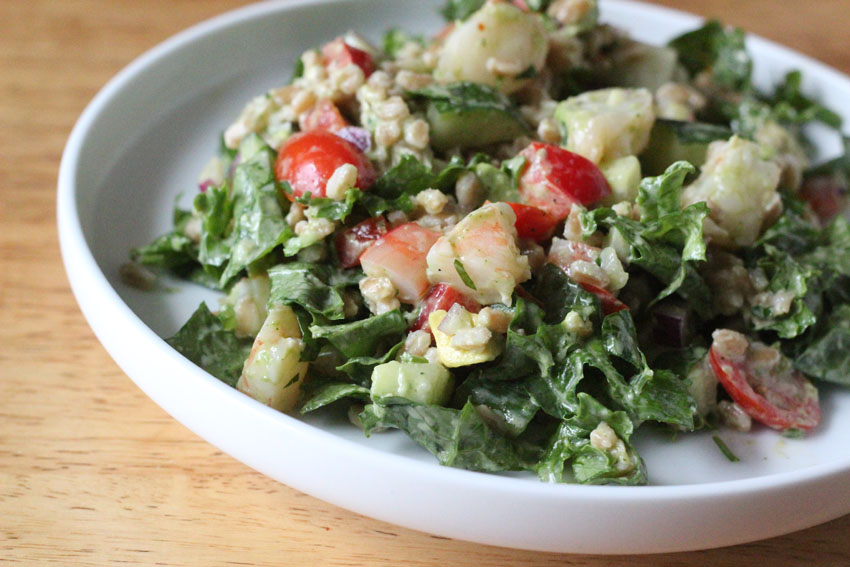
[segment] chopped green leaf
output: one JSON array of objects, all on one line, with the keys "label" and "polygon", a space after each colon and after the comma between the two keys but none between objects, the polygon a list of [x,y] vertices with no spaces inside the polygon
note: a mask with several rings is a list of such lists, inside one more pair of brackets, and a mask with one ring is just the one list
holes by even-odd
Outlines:
[{"label": "chopped green leaf", "polygon": [[447,21],[464,20],[484,5],[485,0],[448,0],[440,11]]},{"label": "chopped green leaf", "polygon": [[850,329],[850,305],[844,304],[833,313],[829,317],[823,328],[795,360],[795,366],[805,374],[813,378],[846,386],[850,386]]},{"label": "chopped green leaf", "polygon": [[268,271],[271,282],[270,304],[296,304],[306,309],[315,316],[321,316],[331,320],[345,319],[344,307],[345,303],[341,290],[347,285],[351,285],[352,281],[346,280],[343,273],[335,273],[335,269],[328,265],[302,262],[293,262],[274,266]]},{"label": "chopped green leaf", "polygon": [[424,46],[424,40],[422,36],[412,35],[404,31],[397,28],[393,28],[384,33],[382,40],[382,47],[389,57],[395,57],[402,48],[408,43],[413,42]]},{"label": "chopped green leaf", "polygon": [[225,329],[220,319],[209,311],[205,303],[202,303],[180,330],[173,336],[167,339],[168,344],[194,363],[220,380],[231,386],[235,386],[241,373],[243,364],[251,350],[252,340],[238,339],[233,332]]},{"label": "chopped green leaf", "polygon": [[407,324],[399,310],[394,310],[370,318],[349,323],[333,325],[314,325],[311,329],[313,337],[328,340],[348,358],[365,357],[370,357],[375,355],[379,345],[384,344],[389,340],[391,345],[398,344],[407,328]]},{"label": "chopped green leaf", "polygon": [[[546,453],[537,466],[538,475],[543,481],[554,482],[563,481],[565,463],[571,462],[572,473],[576,482],[587,484],[612,484],[637,485],[646,483],[645,464],[629,442],[633,429],[632,421],[622,412],[614,412],[606,408],[591,396],[582,393],[577,396],[578,406],[576,413],[562,422],[550,440]],[[594,445],[590,440],[591,433],[601,426],[617,436],[610,450]]]},{"label": "chopped green leaf", "polygon": [[710,70],[714,79],[719,85],[736,90],[749,90],[753,64],[745,44],[745,32],[738,28],[727,27],[715,20],[711,20],[699,29],[686,33],[670,41],[669,45],[677,51],[680,62],[693,77],[703,71]]},{"label": "chopped green leaf", "polygon": [[653,300],[653,304],[675,293],[688,300],[691,306],[703,317],[710,316],[712,303],[709,289],[695,268],[706,256],[706,246],[702,234],[703,221],[711,212],[705,202],[698,202],[681,209],[681,189],[685,176],[694,168],[685,162],[678,162],[671,165],[662,176],[646,178],[641,182],[638,200],[643,215],[641,221],[617,215],[611,208],[600,208],[581,214],[581,220],[584,233],[588,235],[596,231],[600,225],[616,231],[629,246],[628,264],[638,266],[656,278],[666,286]]},{"label": "chopped green leaf", "polygon": [[500,435],[490,428],[478,413],[472,403],[466,403],[460,410],[438,406],[410,403],[398,397],[398,403],[376,403],[368,405],[360,417],[367,435],[377,427],[394,427],[402,430],[413,440],[435,455],[442,465],[472,470],[496,472],[510,470],[533,470],[540,451],[533,446]]},{"label": "chopped green leaf", "polygon": [[331,383],[323,384],[320,388],[316,389],[304,403],[299,411],[303,414],[306,414],[346,398],[353,398],[364,401],[369,400],[369,389],[358,384],[344,383]]}]

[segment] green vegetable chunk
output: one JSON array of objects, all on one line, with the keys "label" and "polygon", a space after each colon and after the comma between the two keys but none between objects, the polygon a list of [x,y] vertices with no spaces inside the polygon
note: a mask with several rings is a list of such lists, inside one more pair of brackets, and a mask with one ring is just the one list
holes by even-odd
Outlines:
[{"label": "green vegetable chunk", "polygon": [[649,144],[642,153],[640,157],[646,174],[657,175],[662,173],[669,164],[678,161],[686,161],[697,167],[701,167],[705,161],[708,145],[712,141],[729,139],[733,133],[731,129],[727,127],[711,124],[660,119],[655,122],[651,131]]},{"label": "green vegetable chunk", "polygon": [[231,386],[235,386],[241,373],[244,361],[248,358],[251,349],[252,341],[238,338],[234,332],[225,329],[220,319],[209,311],[205,303],[202,303],[180,330],[167,340],[168,344],[187,358],[220,380]]},{"label": "green vegetable chunk", "polygon": [[440,150],[447,150],[451,148],[476,148],[499,142],[509,141],[525,133],[530,128],[525,120],[507,97],[493,88],[486,85],[463,81],[444,85],[435,85],[412,91],[412,96],[428,100],[426,115],[430,126],[431,145]]},{"label": "green vegetable chunk", "polygon": [[388,397],[401,397],[417,403],[443,405],[448,401],[452,393],[454,381],[450,372],[443,365],[436,363],[421,363],[391,361],[374,367],[372,374],[371,397],[378,400]]}]

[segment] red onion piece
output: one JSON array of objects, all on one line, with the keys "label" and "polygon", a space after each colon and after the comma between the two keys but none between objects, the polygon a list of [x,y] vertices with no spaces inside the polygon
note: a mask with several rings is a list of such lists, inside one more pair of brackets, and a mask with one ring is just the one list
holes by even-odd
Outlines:
[{"label": "red onion piece", "polygon": [[681,348],[687,345],[690,337],[690,330],[689,313],[685,306],[677,302],[658,304],[652,311],[652,331],[653,338],[658,344],[675,348]]},{"label": "red onion piece", "polygon": [[371,147],[371,135],[369,131],[361,127],[349,126],[336,131],[335,134],[350,142],[362,152],[367,152]]}]

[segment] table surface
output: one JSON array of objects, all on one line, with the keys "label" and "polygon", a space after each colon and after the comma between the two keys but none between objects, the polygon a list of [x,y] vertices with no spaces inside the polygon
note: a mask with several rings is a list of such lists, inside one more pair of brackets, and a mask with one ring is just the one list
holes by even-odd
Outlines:
[{"label": "table surface", "polygon": [[[119,369],[95,339],[73,300],[61,263],[55,223],[55,184],[62,149],[77,116],[106,81],[135,57],[181,29],[247,2],[243,0],[3,0],[0,4],[0,346],[0,563],[39,565],[213,565],[441,565],[485,567],[507,565],[651,566],[801,565],[850,565],[850,516],[786,536],[747,545],[700,552],[626,558],[525,552],[438,538],[366,518],[312,498],[262,476],[198,438],[149,400]],[[850,73],[847,27],[850,16],[848,0],[817,0],[804,4],[773,0],[663,0],[658,2],[723,20],[785,44]]]}]

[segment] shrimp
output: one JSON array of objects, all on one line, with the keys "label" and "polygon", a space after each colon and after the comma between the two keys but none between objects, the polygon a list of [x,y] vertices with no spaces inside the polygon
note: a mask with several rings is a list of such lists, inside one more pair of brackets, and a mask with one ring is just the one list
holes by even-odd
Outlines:
[{"label": "shrimp", "polygon": [[387,278],[397,290],[397,298],[400,302],[414,304],[423,299],[430,286],[426,272],[426,255],[431,247],[438,238],[440,233],[411,222],[400,225],[393,229],[374,242],[360,257],[360,262],[364,272],[370,278]]},{"label": "shrimp", "polygon": [[510,305],[513,292],[517,285],[531,277],[528,258],[522,254],[517,244],[516,215],[507,203],[488,203],[466,216],[446,234],[437,240],[427,254],[427,279],[433,284],[449,284],[483,305],[498,303]]}]

